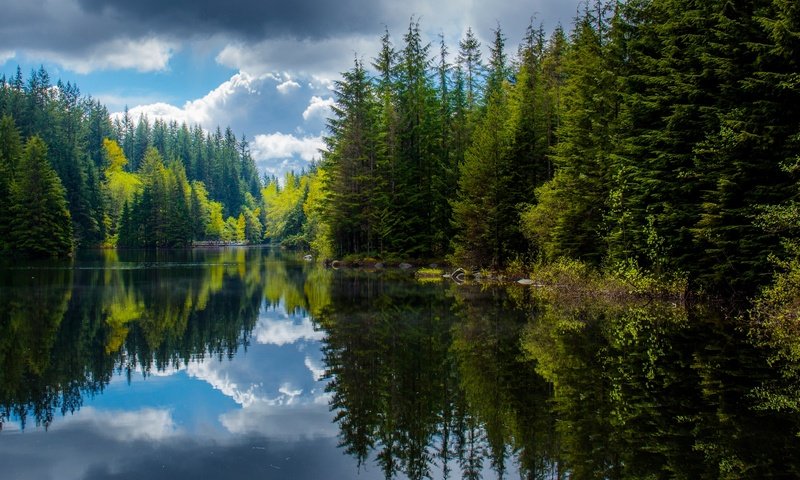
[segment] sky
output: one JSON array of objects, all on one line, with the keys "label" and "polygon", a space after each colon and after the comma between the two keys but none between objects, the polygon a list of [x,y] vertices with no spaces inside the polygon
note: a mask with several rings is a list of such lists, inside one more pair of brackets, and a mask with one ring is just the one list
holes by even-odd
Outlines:
[{"label": "sky", "polygon": [[326,119],[333,101],[333,82],[359,58],[368,63],[375,57],[381,36],[387,28],[395,46],[399,46],[412,18],[418,20],[427,40],[436,44],[441,34],[453,53],[467,28],[471,27],[484,46],[484,56],[494,29],[499,25],[507,38],[508,52],[513,52],[531,21],[550,32],[558,23],[568,29],[578,7],[578,0],[501,0],[495,3],[482,0],[337,0],[333,1],[297,0],[290,2],[271,0],[0,0],[0,74],[13,75],[19,64],[26,79],[32,69],[43,65],[53,78],[77,84],[82,93],[102,101],[113,115],[120,115],[126,106],[136,119],[140,115],[200,125],[207,130],[228,126],[249,140],[253,156],[262,172],[279,175],[290,169],[299,170],[319,156]]}]

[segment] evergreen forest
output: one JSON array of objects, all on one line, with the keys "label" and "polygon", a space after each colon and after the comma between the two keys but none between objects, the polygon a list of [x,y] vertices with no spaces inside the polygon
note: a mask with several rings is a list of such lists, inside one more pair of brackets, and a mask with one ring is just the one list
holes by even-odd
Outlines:
[{"label": "evergreen forest", "polygon": [[513,263],[549,263],[568,258],[605,271],[632,271],[686,279],[690,288],[719,292],[751,292],[776,278],[791,283],[798,275],[798,171],[800,167],[800,33],[800,6],[794,0],[626,0],[594,0],[580,7],[570,29],[532,24],[515,48],[498,25],[485,46],[469,28],[453,52],[443,38],[425,39],[417,18],[396,38],[388,31],[376,41],[378,56],[367,60],[359,57],[335,84],[334,104],[322,157],[306,171],[279,178],[260,178],[246,141],[228,129],[209,132],[199,127],[125,115],[112,121],[106,108],[70,83],[52,82],[45,69],[0,79],[0,250],[62,255],[77,247],[186,247],[200,242],[273,243],[312,250],[321,258],[363,257],[444,258],[463,267],[504,269]]}]

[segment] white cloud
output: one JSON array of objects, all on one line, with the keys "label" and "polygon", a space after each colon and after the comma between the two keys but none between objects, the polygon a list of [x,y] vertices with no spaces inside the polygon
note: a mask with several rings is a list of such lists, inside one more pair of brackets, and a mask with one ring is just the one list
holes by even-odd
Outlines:
[{"label": "white cloud", "polygon": [[81,426],[88,427],[102,435],[106,436],[118,441],[161,440],[178,436],[180,433],[169,410],[148,408],[135,411],[121,411],[101,410],[91,407],[85,407],[73,416],[67,417],[61,422],[54,424],[50,429],[55,430],[66,428],[70,426]]},{"label": "white cloud", "polygon": [[227,372],[222,372],[217,363],[211,362],[197,362],[190,364],[187,368],[188,375],[205,381],[215,389],[234,400],[238,404],[247,407],[255,403],[258,399],[256,391],[258,387],[254,384],[249,385],[244,389],[231,379]]},{"label": "white cloud", "polygon": [[312,375],[315,381],[319,381],[323,379],[326,371],[324,367],[316,364],[310,357],[306,356],[304,360],[304,365],[308,368]]},{"label": "white cloud", "polygon": [[311,80],[308,84],[309,88],[313,90],[326,91],[333,91],[335,87],[334,81],[330,78],[320,76],[316,75],[312,75]]},{"label": "white cloud", "polygon": [[[245,72],[239,72],[200,99],[188,101],[181,107],[162,102],[153,103],[135,106],[129,110],[129,114],[136,120],[142,114],[146,115],[151,121],[157,118],[167,121],[176,120],[179,124],[184,122],[190,125],[199,124],[208,130],[218,125],[226,125],[230,119],[247,108],[247,101],[241,101],[242,97],[246,98],[260,94],[260,88],[265,81],[275,79],[273,74],[265,74],[258,76],[251,75]],[[123,112],[115,112],[111,117],[120,117]]]},{"label": "white cloud", "polygon": [[[311,438],[332,438],[339,434],[338,427],[332,421],[327,401],[306,403],[278,405],[268,402],[259,402],[248,408],[225,413],[220,416],[219,420],[228,431],[235,434],[259,434],[268,438],[288,440]],[[327,400],[327,396],[322,399]]]},{"label": "white cloud", "polygon": [[246,44],[236,43],[227,45],[216,57],[217,62],[225,66],[250,72],[261,73],[279,71],[288,71],[300,76],[326,79],[339,78],[341,72],[351,68],[355,57],[370,59],[374,57],[379,43],[374,35],[363,36],[351,35],[352,36],[333,37],[320,40],[289,38],[270,39],[254,44]]},{"label": "white cloud", "polygon": [[282,83],[275,88],[282,94],[287,94],[292,91],[300,88],[300,84],[290,79]]},{"label": "white cloud", "polygon": [[277,320],[261,317],[254,329],[253,336],[259,344],[268,344],[280,346],[295,343],[302,340],[309,341],[322,341],[325,337],[324,331],[319,330],[315,330],[311,321],[308,317],[304,318],[300,324],[296,324],[292,319],[288,318],[280,320]]},{"label": "white cloud", "polygon": [[167,69],[171,58],[177,49],[177,44],[166,40],[153,37],[144,39],[116,38],[93,46],[87,52],[63,53],[58,53],[51,51],[30,51],[32,57],[49,59],[62,65],[66,68],[81,74],[87,74],[94,71],[102,70],[132,69],[142,72],[162,71]]},{"label": "white cloud", "polygon": [[0,50],[0,65],[4,64],[4,63],[13,58],[16,56],[16,52],[12,50]]},{"label": "white cloud", "polygon": [[108,108],[112,112],[121,112],[125,106],[135,106],[149,104],[160,103],[162,96],[154,93],[139,95],[135,94],[114,92],[100,92],[98,93],[92,93],[92,97]]},{"label": "white cloud", "polygon": [[308,106],[302,114],[304,120],[308,120],[311,118],[325,118],[336,101],[331,97],[325,99],[313,95]]},{"label": "white cloud", "polygon": [[278,132],[276,133],[256,135],[251,145],[251,150],[253,157],[256,161],[266,160],[285,159],[297,156],[308,162],[320,157],[320,150],[324,149],[325,145],[321,136],[307,136],[299,138],[291,134],[285,134]]},{"label": "white cloud", "polygon": [[289,405],[294,403],[296,398],[300,396],[303,393],[303,389],[292,389],[292,386],[287,383],[281,386],[278,391],[284,396],[283,399],[285,404]]}]

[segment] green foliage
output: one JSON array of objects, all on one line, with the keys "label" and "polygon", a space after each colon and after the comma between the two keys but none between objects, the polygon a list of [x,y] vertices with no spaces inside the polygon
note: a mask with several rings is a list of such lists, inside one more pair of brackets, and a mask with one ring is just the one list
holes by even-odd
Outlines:
[{"label": "green foliage", "polygon": [[[182,214],[187,210],[179,199],[188,190],[182,179],[203,182],[207,199],[221,203],[226,214],[237,217],[245,206],[252,210],[256,205],[246,205],[249,194],[258,204],[261,185],[246,139],[237,140],[230,129],[207,134],[198,126],[191,127],[161,120],[151,121],[143,116],[134,120],[126,110],[121,118],[111,121],[107,109],[94,99],[83,98],[74,83],[53,82],[45,69],[33,70],[27,82],[23,81],[21,70],[12,80],[0,79],[0,117],[10,117],[2,127],[2,145],[10,145],[10,126],[16,123],[22,142],[37,134],[47,145],[48,159],[63,185],[72,223],[73,242],[78,246],[115,246],[122,232],[121,220],[125,202],[129,204],[129,221],[136,225],[126,225],[126,245],[187,245],[193,240],[204,240],[207,215],[176,217],[148,227],[157,229],[160,239],[142,240],[145,226],[140,223],[145,217],[133,207],[143,198],[154,208],[167,203],[164,196],[155,196],[155,190],[144,194],[144,184],[138,170],[146,163],[149,150],[153,147],[178,180],[158,187],[177,201],[171,213]],[[3,178],[0,182],[0,195],[7,201],[9,184],[15,167],[7,161],[10,150],[2,152]],[[4,233],[9,220],[0,218],[0,237],[9,238]],[[0,205],[0,211],[9,212],[8,205]],[[7,240],[3,240],[0,250],[8,247]],[[193,224],[186,235],[186,221]],[[198,197],[194,207],[200,207]]]},{"label": "green foliage", "polygon": [[49,162],[46,145],[41,138],[34,136],[27,141],[10,190],[10,214],[9,238],[11,247],[15,250],[38,256],[62,256],[70,254],[73,249],[72,224],[65,197],[66,193],[59,178]]},{"label": "green foliage", "polygon": [[314,178],[315,174],[297,175],[289,171],[284,177],[283,184],[273,181],[266,185],[262,191],[263,204],[266,220],[264,227],[264,237],[272,243],[301,248],[307,247],[309,242],[304,236],[304,225],[306,225],[306,214],[304,208],[309,191],[309,183]]},{"label": "green foliage", "polygon": [[508,197],[511,177],[510,139],[507,131],[508,109],[507,87],[500,87],[490,96],[484,117],[476,129],[471,147],[467,150],[464,162],[460,167],[459,198],[453,204],[453,216],[459,232],[455,240],[455,257],[459,262],[476,266],[490,265],[496,267],[507,258],[509,237],[515,233],[507,231],[515,228],[518,224],[513,205]]},{"label": "green foliage", "polygon": [[182,165],[176,161],[166,168],[158,151],[151,147],[145,152],[138,175],[142,184],[141,194],[136,194],[129,205],[129,214],[119,229],[126,234],[120,236],[118,242],[121,247],[185,247],[191,244],[193,229],[189,216],[190,208],[191,189]]},{"label": "green foliage", "polygon": [[110,247],[116,244],[115,240],[119,226],[123,205],[133,203],[135,195],[140,194],[143,186],[141,180],[137,174],[129,172],[124,169],[128,162],[122,150],[115,141],[105,138],[103,142],[104,162],[105,167],[103,171],[104,177],[102,189],[105,196],[107,223],[106,232],[108,239],[107,243]]},{"label": "green foliage", "polygon": [[12,247],[8,242],[11,224],[11,188],[16,177],[17,167],[22,155],[22,146],[19,132],[12,118],[6,114],[0,121],[0,252],[7,250]]},{"label": "green foliage", "polygon": [[[74,84],[52,83],[44,68],[0,82],[0,114],[12,116],[0,125],[0,203],[7,200],[19,155],[15,146],[36,133],[47,142],[50,162],[65,189],[76,244],[115,244],[181,247],[195,240],[263,241],[311,249],[328,258],[350,254],[410,257],[447,256],[474,267],[504,266],[513,258],[571,259],[615,273],[637,285],[680,278],[705,291],[751,293],[770,280],[776,260],[790,262],[797,247],[795,237],[796,169],[800,140],[800,110],[786,107],[800,103],[798,7],[791,1],[594,0],[582,7],[569,34],[558,26],[546,41],[543,27],[529,26],[514,58],[506,53],[506,40],[499,27],[493,33],[487,61],[481,60],[479,37],[468,27],[452,65],[443,39],[435,62],[417,20],[412,19],[398,46],[393,46],[388,31],[382,36],[373,76],[359,59],[337,84],[323,161],[309,171],[261,184],[246,139],[237,139],[229,129],[212,131],[124,114],[112,123],[102,105],[82,98]],[[0,212],[0,238],[10,223]]]}]

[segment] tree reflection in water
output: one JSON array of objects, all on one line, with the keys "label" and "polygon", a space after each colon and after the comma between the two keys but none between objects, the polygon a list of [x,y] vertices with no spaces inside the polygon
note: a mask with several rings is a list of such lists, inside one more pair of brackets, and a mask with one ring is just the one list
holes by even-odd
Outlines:
[{"label": "tree reflection in water", "polygon": [[661,303],[613,303],[590,299],[555,298],[531,287],[421,284],[402,272],[331,271],[258,248],[163,253],[109,252],[71,264],[51,263],[0,267],[0,423],[12,420],[50,426],[57,411],[66,414],[80,409],[85,397],[101,394],[115,375],[144,375],[198,361],[229,361],[239,349],[247,349],[260,313],[267,309],[309,316],[322,331],[327,389],[342,451],[355,458],[359,469],[378,468],[386,478],[723,478],[798,477],[800,417],[795,403],[779,401],[798,384],[798,367],[784,354],[777,369],[771,345],[752,346],[746,326],[710,307],[683,308]]},{"label": "tree reflection in water", "polygon": [[339,277],[334,282],[331,305],[317,318],[328,335],[325,350],[342,447],[365,465],[372,455],[387,478],[480,478],[484,477],[563,478],[758,478],[797,475],[798,412],[763,411],[754,395],[761,384],[779,374],[768,365],[766,352],[753,347],[737,321],[708,306],[685,308],[663,303],[612,303],[595,300],[553,299],[524,287],[433,286],[402,283],[364,274]]}]

